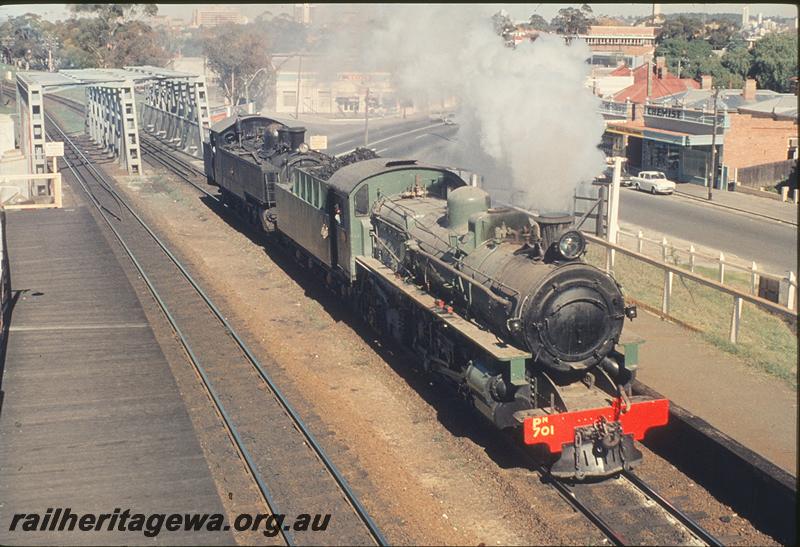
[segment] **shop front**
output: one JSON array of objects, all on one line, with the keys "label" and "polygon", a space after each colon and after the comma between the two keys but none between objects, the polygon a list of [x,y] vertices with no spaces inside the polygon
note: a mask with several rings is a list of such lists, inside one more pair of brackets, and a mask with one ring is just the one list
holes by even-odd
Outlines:
[{"label": "shop front", "polygon": [[[711,167],[711,135],[694,135],[662,130],[645,129],[642,147],[642,170],[655,170],[664,172],[670,180],[678,182],[686,182],[705,186],[710,177]],[[723,164],[723,136],[718,135],[716,144],[718,153],[717,160],[718,166]]]}]

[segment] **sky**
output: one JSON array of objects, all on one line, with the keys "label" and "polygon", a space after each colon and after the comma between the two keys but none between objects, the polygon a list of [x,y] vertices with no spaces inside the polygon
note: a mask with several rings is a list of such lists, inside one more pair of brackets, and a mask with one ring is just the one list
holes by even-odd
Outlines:
[{"label": "sky", "polygon": [[[56,20],[65,18],[68,14],[65,4],[6,4],[0,8],[0,20],[30,12],[42,15],[45,19]],[[555,16],[560,8],[568,6],[576,7],[581,4],[530,3],[532,4],[497,4],[498,8],[506,9],[513,18],[521,20],[526,19],[534,12],[549,20]],[[687,4],[672,4],[662,3],[661,8],[662,13],[690,12],[707,13],[741,13],[744,4],[721,3]],[[600,15],[644,16],[651,13],[652,4],[646,3],[627,4],[623,3],[591,3],[594,13]],[[791,4],[773,4],[751,3],[749,12],[753,18],[760,12],[765,16],[797,17],[798,13],[797,5]],[[254,17],[267,9],[276,15],[281,12],[292,13],[293,4],[234,4],[245,16]],[[183,18],[189,20],[194,6],[187,4],[159,4],[159,14]]]}]

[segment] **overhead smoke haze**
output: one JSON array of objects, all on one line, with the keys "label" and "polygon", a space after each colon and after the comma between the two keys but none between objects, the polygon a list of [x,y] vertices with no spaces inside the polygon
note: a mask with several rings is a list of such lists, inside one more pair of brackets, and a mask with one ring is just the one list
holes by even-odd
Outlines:
[{"label": "overhead smoke haze", "polygon": [[[494,33],[491,17],[497,6],[473,5],[404,5],[381,7],[368,27],[357,32],[350,28],[341,43],[350,46],[354,35],[359,34],[359,52],[365,67],[392,71],[399,94],[420,104],[435,104],[444,97],[455,97],[460,107],[458,115],[459,129],[454,157],[425,157],[437,163],[454,163],[483,174],[486,188],[497,198],[513,201],[514,205],[546,211],[570,210],[575,187],[596,177],[605,167],[604,154],[597,148],[604,130],[603,118],[598,112],[598,100],[584,84],[591,68],[585,61],[591,52],[581,40],[566,46],[562,37],[542,35],[536,41],[520,43],[516,49],[505,47],[502,39]],[[351,56],[355,48],[346,47]]]}]

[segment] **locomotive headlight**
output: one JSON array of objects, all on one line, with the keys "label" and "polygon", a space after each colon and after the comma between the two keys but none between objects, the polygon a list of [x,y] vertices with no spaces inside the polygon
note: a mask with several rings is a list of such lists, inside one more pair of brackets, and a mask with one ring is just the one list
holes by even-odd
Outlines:
[{"label": "locomotive headlight", "polygon": [[580,256],[583,252],[585,248],[585,238],[577,231],[569,231],[562,235],[558,243],[558,247],[559,253],[566,259],[571,260]]},{"label": "locomotive headlight", "polygon": [[306,143],[302,143],[298,146],[298,150],[299,152],[304,154],[308,152],[309,151],[309,147]]}]

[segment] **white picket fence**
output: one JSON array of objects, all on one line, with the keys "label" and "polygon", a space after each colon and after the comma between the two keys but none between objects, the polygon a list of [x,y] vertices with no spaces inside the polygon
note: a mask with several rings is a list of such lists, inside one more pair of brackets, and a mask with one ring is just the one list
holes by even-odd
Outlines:
[{"label": "white picket fence", "polygon": [[[732,309],[729,336],[730,343],[737,344],[741,322],[743,302],[749,302],[768,312],[796,321],[798,315],[794,310],[796,306],[796,278],[791,288],[793,293],[791,296],[793,307],[785,306],[760,297],[754,294],[724,285],[718,280],[709,278],[670,263],[666,259],[666,253],[660,257],[655,258],[623,246],[589,234],[583,233],[588,242],[597,244],[606,248],[606,268],[608,272],[613,269],[615,253],[619,253],[662,270],[664,274],[661,308],[661,313],[669,317],[672,298],[673,281],[675,276],[703,285],[728,295],[732,297]],[[724,279],[724,270],[725,264],[724,259],[721,263],[721,275]],[[668,248],[668,242],[663,248]]]},{"label": "white picket fence", "polygon": [[664,237],[660,240],[652,239],[645,236],[640,229],[636,233],[620,230],[617,234],[617,244],[628,248],[635,247],[637,253],[660,257],[662,262],[667,263],[671,261],[677,265],[682,257],[684,258],[689,271],[694,273],[697,265],[700,263],[712,266],[717,272],[716,280],[721,284],[725,284],[727,270],[736,270],[749,275],[749,286],[750,294],[754,295],[758,294],[760,278],[770,279],[779,283],[783,289],[780,295],[779,303],[792,310],[797,309],[797,277],[794,271],[789,271],[784,275],[768,272],[760,268],[755,261],[746,261],[732,257],[727,257],[721,250],[717,255],[697,250],[694,244],[689,243],[688,247],[675,245]]}]

